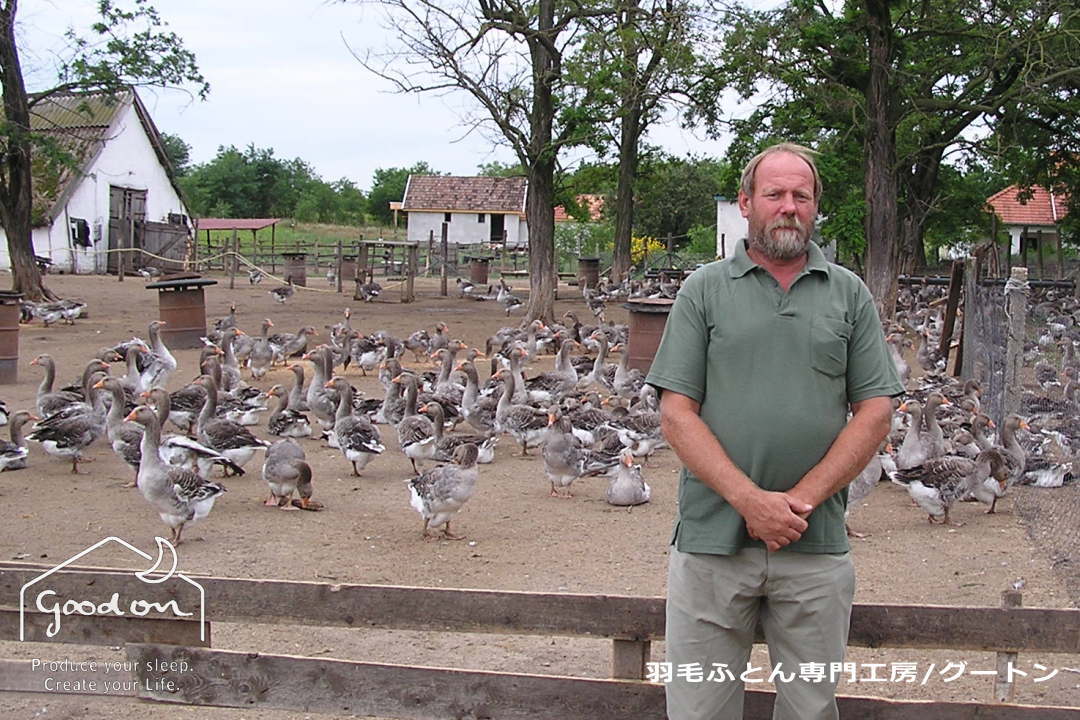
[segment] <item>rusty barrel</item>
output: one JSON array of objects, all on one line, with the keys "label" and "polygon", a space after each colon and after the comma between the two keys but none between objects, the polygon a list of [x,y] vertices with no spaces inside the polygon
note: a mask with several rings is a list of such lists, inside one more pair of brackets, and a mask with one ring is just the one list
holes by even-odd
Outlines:
[{"label": "rusty barrel", "polygon": [[145,288],[158,290],[159,310],[159,318],[167,324],[160,331],[162,338],[168,347],[181,349],[202,347],[203,343],[200,338],[207,335],[204,286],[216,284],[216,280],[202,278],[196,275],[186,274],[182,276],[165,276],[162,280],[147,284]]},{"label": "rusty barrel", "polygon": [[644,373],[648,372],[661,340],[669,312],[675,300],[664,298],[643,298],[629,301],[623,305],[629,312],[628,367],[637,369]]},{"label": "rusty barrel", "polygon": [[580,257],[578,260],[578,278],[579,286],[583,288],[596,288],[599,284],[599,271],[600,259],[597,257]]},{"label": "rusty barrel", "polygon": [[490,258],[485,257],[474,257],[470,258],[470,281],[475,285],[488,285]]},{"label": "rusty barrel", "polygon": [[356,277],[356,257],[344,255],[342,257],[340,271],[342,283],[346,284],[351,281]]},{"label": "rusty barrel", "polygon": [[283,275],[287,282],[291,276],[292,284],[306,287],[306,253],[300,252],[292,253],[281,253],[285,259],[285,264]]},{"label": "rusty barrel", "polygon": [[21,293],[9,291],[0,291],[0,384],[12,384],[17,383],[19,352],[19,326]]}]

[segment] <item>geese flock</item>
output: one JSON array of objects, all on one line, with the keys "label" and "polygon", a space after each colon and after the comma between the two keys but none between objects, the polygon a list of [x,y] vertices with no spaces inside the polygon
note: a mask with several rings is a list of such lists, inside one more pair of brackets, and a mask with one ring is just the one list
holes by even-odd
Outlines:
[{"label": "geese flock", "polygon": [[[146,339],[135,337],[101,348],[81,366],[78,381],[57,389],[55,361],[44,353],[29,363],[42,373],[34,407],[12,413],[0,402],[0,425],[9,425],[11,442],[0,444],[0,470],[19,470],[31,463],[31,441],[79,473],[99,438],[131,469],[133,485],[180,542],[185,526],[206,517],[231,484],[233,491],[221,502],[235,502],[237,483],[224,478],[244,476],[255,457],[262,458],[260,502],[286,511],[323,509],[308,453],[331,454],[355,476],[388,481],[402,480],[382,458],[397,451],[409,460],[408,502],[422,516],[422,537],[460,538],[449,528],[457,513],[482,487],[483,468],[512,453],[535,458],[537,486],[550,498],[573,499],[575,483],[593,476],[606,477],[605,501],[626,508],[649,502],[652,492],[642,473],[652,455],[664,448],[656,393],[628,363],[626,327],[607,322],[604,304],[619,298],[672,296],[679,283],[602,283],[582,291],[587,313],[566,312],[557,323],[531,322],[498,330],[478,349],[458,338],[444,321],[400,337],[383,330],[357,327],[347,307],[336,324],[282,328],[283,318],[247,317],[241,330],[236,304],[214,322],[195,368],[181,368],[162,337],[160,320],[148,324]],[[884,325],[888,348],[908,391],[886,444],[849,487],[849,513],[885,478],[904,487],[930,523],[959,524],[952,513],[957,502],[976,501],[994,513],[999,499],[1017,484],[1056,488],[1073,481],[1074,447],[1080,437],[1076,389],[1080,307],[1072,297],[1038,295],[1032,313],[1041,323],[1025,351],[1030,373],[1020,411],[997,426],[983,410],[980,383],[951,378],[934,352],[941,333],[941,292],[928,287],[901,292],[897,319]],[[351,382],[370,374],[380,381],[380,397],[368,397]],[[510,288],[502,280],[489,298],[511,309]],[[459,282],[461,297],[480,298],[466,281]],[[545,356],[554,356],[550,371],[531,370]],[[177,388],[172,380],[195,376]]]},{"label": "geese flock", "polygon": [[[998,500],[1017,484],[1053,489],[1074,481],[1075,448],[1080,448],[1080,408],[1074,395],[1080,370],[1074,344],[1080,341],[1080,303],[1074,297],[1037,292],[1032,298],[1029,321],[1035,329],[1033,340],[1025,345],[1023,383],[1020,412],[1007,414],[999,427],[984,411],[982,383],[975,379],[962,380],[945,374],[945,358],[937,356],[943,324],[945,289],[926,285],[900,291],[896,320],[885,324],[886,343],[894,364],[907,389],[906,400],[897,407],[890,436],[868,466],[849,486],[849,513],[885,477],[904,488],[929,522],[961,526],[950,514],[956,502],[970,501],[985,504],[987,513],[995,513]],[[862,537],[849,527],[849,535]]]},{"label": "geese flock", "polygon": [[[261,503],[284,510],[322,511],[309,453],[337,455],[353,475],[377,480],[404,480],[380,458],[399,451],[413,469],[402,498],[421,516],[423,538],[461,539],[450,527],[457,513],[476,492],[483,492],[482,468],[498,461],[497,445],[504,436],[506,451],[535,457],[538,495],[572,499],[574,483],[585,477],[606,477],[605,501],[626,508],[649,502],[652,493],[641,465],[663,446],[656,394],[639,371],[628,368],[626,354],[612,362],[626,342],[627,327],[608,323],[584,324],[570,311],[559,324],[529,323],[523,328],[504,327],[486,339],[484,352],[455,337],[449,324],[441,322],[399,338],[385,331],[355,328],[353,312],[345,308],[340,321],[320,331],[308,324],[290,332],[275,332],[284,320],[248,317],[250,332],[242,330],[235,303],[227,315],[215,320],[199,354],[198,368],[182,368],[164,340],[162,321],[150,322],[145,338],[133,337],[99,349],[82,367],[78,382],[58,388],[56,361],[43,353],[29,363],[41,373],[34,408],[9,414],[0,404],[0,424],[10,425],[11,441],[0,446],[0,469],[17,470],[28,466],[33,442],[47,455],[70,463],[70,473],[83,474],[99,439],[131,469],[131,484],[168,528],[172,543],[181,543],[185,528],[207,517],[218,502],[241,502],[248,479],[233,481],[251,472],[252,461],[261,456],[262,489],[256,493]],[[379,378],[382,397],[368,397],[350,381],[369,374]],[[529,369],[546,355],[554,355],[554,369],[539,373]]]}]

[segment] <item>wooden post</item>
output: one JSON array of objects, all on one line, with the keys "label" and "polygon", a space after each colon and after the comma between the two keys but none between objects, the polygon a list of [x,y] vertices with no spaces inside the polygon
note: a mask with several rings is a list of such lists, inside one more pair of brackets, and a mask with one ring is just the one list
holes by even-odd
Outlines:
[{"label": "wooden post", "polygon": [[1045,269],[1045,258],[1042,229],[1039,229],[1036,234],[1037,252],[1037,256],[1039,271],[1039,279],[1042,280],[1046,278]]},{"label": "wooden post", "polygon": [[231,254],[225,259],[229,262],[230,284],[230,290],[235,288],[235,277],[237,266],[238,236],[237,228],[236,230],[234,227],[231,239]]},{"label": "wooden post", "polygon": [[342,239],[339,237],[336,244],[336,290],[339,295],[342,291],[342,258],[343,254],[342,245]]},{"label": "wooden post", "polygon": [[[1009,666],[1015,668],[1018,656],[1017,652],[997,652],[996,656],[997,664],[997,675],[994,685],[994,696],[996,701],[1000,703],[1009,702],[1014,692],[1014,684],[1009,677]],[[1022,592],[1010,588],[1002,593],[1002,607],[1007,609],[1022,607]]]},{"label": "wooden post", "polygon": [[425,275],[430,275],[432,268],[432,260],[434,252],[434,231],[430,229],[429,234],[427,253],[425,261]]},{"label": "wooden post", "polygon": [[271,257],[271,273],[276,275],[276,261],[275,238],[275,234],[276,224],[272,224],[271,227],[270,253]]},{"label": "wooden post", "polygon": [[1064,254],[1063,249],[1062,234],[1059,229],[1056,233],[1056,256],[1057,262],[1055,278],[1059,281],[1063,280],[1064,275],[1063,271],[1064,261]]},{"label": "wooden post", "polygon": [[646,665],[650,657],[650,641],[629,640],[616,638],[613,640],[612,679],[623,679],[642,680],[646,677],[645,673]]},{"label": "wooden post", "polygon": [[1021,231],[1020,243],[1020,247],[1022,258],[1022,266],[1028,269],[1029,265],[1028,253],[1029,249],[1029,244],[1027,240],[1027,226],[1024,226]]},{"label": "wooden post", "polygon": [[364,278],[368,272],[369,252],[369,246],[361,239],[358,245],[357,268],[358,273],[357,277]]},{"label": "wooden post", "polygon": [[415,297],[414,288],[414,282],[415,276],[418,270],[418,252],[419,248],[418,244],[412,244],[407,247],[406,252],[407,257],[406,266],[406,277],[402,301],[410,303],[414,301]]},{"label": "wooden post", "polygon": [[128,226],[126,236],[122,241],[118,261],[118,282],[123,282],[125,277],[126,255],[126,247],[133,247],[133,239],[134,219],[129,210],[128,218]]},{"label": "wooden post", "polygon": [[447,283],[448,255],[448,223],[444,222],[441,229],[441,260],[442,264],[440,270],[440,292],[441,296],[446,297],[448,293]]},{"label": "wooden post", "polygon": [[1025,338],[1028,288],[1028,268],[1014,268],[1006,287],[1006,311],[1008,319],[1008,329],[1004,378],[1004,392],[1002,418],[994,418],[995,422],[1003,422],[1008,415],[1019,411],[1021,394],[1021,383],[1020,374],[1023,364],[1023,346]]},{"label": "wooden post", "polygon": [[949,289],[942,333],[938,349],[938,356],[946,359],[946,369],[948,365],[949,352],[963,283],[964,271],[964,260],[955,260],[952,265]]}]

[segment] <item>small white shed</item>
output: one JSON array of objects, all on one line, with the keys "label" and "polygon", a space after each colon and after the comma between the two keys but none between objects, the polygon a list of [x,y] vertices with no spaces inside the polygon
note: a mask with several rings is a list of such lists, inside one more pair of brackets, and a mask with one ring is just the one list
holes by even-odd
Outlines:
[{"label": "small white shed", "polygon": [[737,242],[746,237],[747,221],[742,216],[736,200],[729,199],[722,195],[716,194],[714,198],[716,205],[716,253],[718,258],[730,257],[734,251]]},{"label": "small white shed", "polygon": [[[33,181],[34,200],[32,237],[35,254],[51,260],[54,270],[83,273],[103,272],[115,266],[115,254],[110,255],[104,250],[120,246],[121,239],[134,228],[137,246],[143,246],[144,235],[153,235],[172,245],[188,236],[187,212],[157,129],[133,88],[113,98],[103,93],[56,93],[34,104],[31,110],[33,130],[51,136],[79,161],[78,168],[49,173],[43,163],[35,163]],[[6,234],[0,228],[0,268],[10,268]],[[143,260],[128,261],[128,267],[146,264]]]},{"label": "small white shed", "polygon": [[407,212],[407,237],[409,241],[424,244],[432,237],[437,243],[441,237],[443,222],[447,224],[448,243],[463,245],[505,242],[507,248],[523,248],[528,246],[528,233],[525,215],[527,180],[523,177],[478,177],[410,175],[400,209]]}]

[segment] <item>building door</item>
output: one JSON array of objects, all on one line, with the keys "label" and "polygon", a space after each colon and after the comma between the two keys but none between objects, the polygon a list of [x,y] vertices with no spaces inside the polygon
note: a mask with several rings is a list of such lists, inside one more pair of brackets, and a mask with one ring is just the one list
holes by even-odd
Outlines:
[{"label": "building door", "polygon": [[501,214],[496,214],[492,213],[490,216],[490,226],[489,243],[502,243],[504,238],[504,226],[505,216]]},{"label": "building door", "polygon": [[[108,237],[108,249],[113,250],[123,247],[142,247],[140,237],[145,222],[147,191],[110,186],[110,207]],[[114,273],[118,271],[119,253],[108,253],[107,272]],[[125,267],[130,268],[141,266],[137,258],[133,259],[131,253],[126,253],[127,263]],[[134,237],[131,236],[134,229]]]}]

